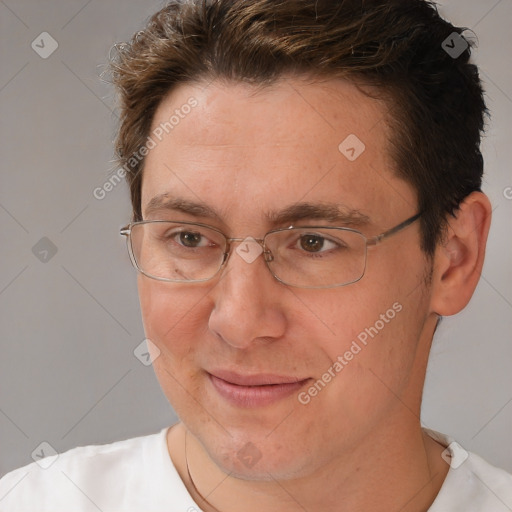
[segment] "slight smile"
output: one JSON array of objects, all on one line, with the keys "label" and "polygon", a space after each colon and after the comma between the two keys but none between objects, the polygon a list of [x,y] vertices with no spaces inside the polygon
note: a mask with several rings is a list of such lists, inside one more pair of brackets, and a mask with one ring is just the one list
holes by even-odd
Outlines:
[{"label": "slight smile", "polygon": [[239,407],[255,407],[268,405],[285,398],[296,392],[312,378],[301,378],[269,374],[245,375],[238,374],[234,372],[218,370],[219,371],[207,372],[210,382],[218,394],[232,404]]}]

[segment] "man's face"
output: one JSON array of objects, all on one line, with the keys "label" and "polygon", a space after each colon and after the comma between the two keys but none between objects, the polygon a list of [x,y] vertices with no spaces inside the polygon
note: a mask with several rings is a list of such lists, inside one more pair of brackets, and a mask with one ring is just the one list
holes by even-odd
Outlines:
[{"label": "man's face", "polygon": [[[397,425],[418,420],[410,411],[419,405],[424,367],[434,324],[424,278],[429,266],[421,250],[418,222],[375,247],[368,247],[366,274],[355,284],[327,289],[292,288],[274,279],[261,256],[250,263],[235,251],[240,242],[234,242],[226,268],[211,281],[189,284],[160,282],[139,274],[139,292],[146,335],[161,351],[153,366],[161,385],[176,413],[221,468],[247,478],[289,477],[306,474],[363,444],[364,439]],[[179,111],[179,121],[147,155],[142,188],[143,219],[162,219],[201,222],[222,230],[229,237],[263,237],[270,229],[295,225],[342,225],[318,218],[304,218],[276,226],[270,222],[268,212],[278,213],[296,204],[332,205],[367,216],[369,221],[356,227],[368,237],[376,235],[417,213],[417,199],[411,187],[392,173],[384,105],[362,94],[356,87],[343,81],[308,84],[292,77],[260,91],[243,84],[181,85],[161,103],[153,120],[153,131]],[[247,375],[273,374],[301,381],[301,386],[288,393],[269,392],[271,401],[246,403],[226,398],[209,375],[224,371]],[[198,209],[187,212],[162,208],[146,212],[149,201],[166,193],[165,200],[179,199],[204,206],[217,214],[215,218]],[[235,385],[222,383],[228,394],[236,395]],[[198,103],[192,108],[182,108],[192,96]]]}]

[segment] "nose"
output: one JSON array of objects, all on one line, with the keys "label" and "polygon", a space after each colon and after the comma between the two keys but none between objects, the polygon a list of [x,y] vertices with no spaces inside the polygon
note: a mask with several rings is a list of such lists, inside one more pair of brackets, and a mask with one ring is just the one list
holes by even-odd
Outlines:
[{"label": "nose", "polygon": [[225,342],[235,348],[247,348],[257,341],[268,341],[282,337],[286,329],[286,318],[284,307],[283,295],[285,286],[274,278],[265,264],[264,255],[260,254],[253,259],[246,257],[244,253],[244,241],[241,244],[233,247],[229,258],[217,284],[210,293],[214,304],[209,317],[209,328]]}]

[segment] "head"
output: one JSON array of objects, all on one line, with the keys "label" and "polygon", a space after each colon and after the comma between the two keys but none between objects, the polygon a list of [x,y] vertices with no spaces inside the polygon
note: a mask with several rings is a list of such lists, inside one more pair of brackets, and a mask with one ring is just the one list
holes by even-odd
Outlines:
[{"label": "head", "polygon": [[[461,310],[470,299],[481,269],[490,213],[488,201],[480,191],[483,163],[479,148],[485,106],[476,67],[469,62],[470,46],[460,35],[462,30],[441,19],[432,3],[418,0],[369,1],[251,0],[247,1],[174,1],[153,16],[128,44],[120,45],[111,71],[121,99],[121,123],[116,145],[119,161],[127,172],[133,206],[133,220],[175,220],[205,223],[234,238],[262,238],[270,229],[290,226],[339,225],[318,206],[338,206],[349,218],[339,226],[359,229],[370,239],[421,211],[420,219],[381,245],[368,249],[365,276],[349,286],[320,289],[293,288],[274,279],[261,257],[249,263],[233,252],[222,271],[211,280],[198,283],[168,283],[139,274],[139,291],[146,335],[161,351],[153,365],[163,389],[176,412],[218,465],[245,478],[288,477],[315,470],[336,453],[347,453],[371,432],[418,421],[404,413],[404,403],[418,411],[428,352],[438,318]],[[220,370],[252,375],[266,373],[284,375],[307,383],[296,393],[261,407],[234,406],[217,392],[209,375]],[[262,456],[257,465],[245,467],[237,453],[252,444]],[[445,50],[442,43],[450,37],[465,48],[456,58]],[[356,159],[343,154],[346,139],[354,146]],[[296,205],[302,205],[301,216],[284,218]]]}]

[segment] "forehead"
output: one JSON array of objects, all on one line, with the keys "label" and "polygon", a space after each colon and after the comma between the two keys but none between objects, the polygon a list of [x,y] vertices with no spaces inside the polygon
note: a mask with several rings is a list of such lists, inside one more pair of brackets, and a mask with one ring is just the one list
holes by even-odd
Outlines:
[{"label": "forehead", "polygon": [[146,158],[142,191],[142,210],[155,196],[163,193],[176,194],[188,200],[199,200],[230,215],[260,214],[264,208],[276,210],[279,204],[286,206],[304,199],[313,202],[343,202],[344,206],[362,211],[385,201],[385,189],[396,196],[391,204],[405,207],[408,201],[414,203],[409,186],[400,180],[390,186],[388,182],[395,180],[388,150],[389,133],[385,119],[387,106],[365,94],[351,83],[339,79],[314,83],[288,76],[265,88],[233,82],[182,84],[170,93],[160,104],[153,119],[150,136],[156,142]]},{"label": "forehead", "polygon": [[[368,131],[375,127],[375,122],[381,125],[371,136],[373,144],[386,141],[387,135],[387,125],[384,121],[386,106],[383,102],[370,97],[350,82],[338,79],[313,81],[298,77],[286,76],[269,85],[254,85],[226,80],[179,85],[166,96],[159,106],[152,121],[152,130],[158,130],[159,125],[164,128],[174,112],[180,119],[173,119],[172,124],[173,139],[179,144],[204,145],[236,144],[243,145],[251,136],[255,143],[272,145],[283,144],[303,145],[308,140],[317,147],[320,136],[326,145],[331,144],[345,133],[359,133],[360,137],[368,139]],[[184,130],[184,125],[191,126],[184,121],[187,117],[194,118],[194,130]],[[197,105],[190,110],[186,104],[193,102],[192,98],[197,101]],[[307,126],[307,130],[300,131],[299,123]],[[333,141],[325,135],[335,136]],[[171,133],[162,133],[163,138]]]}]

